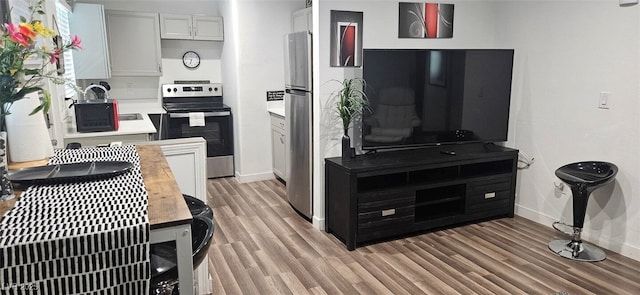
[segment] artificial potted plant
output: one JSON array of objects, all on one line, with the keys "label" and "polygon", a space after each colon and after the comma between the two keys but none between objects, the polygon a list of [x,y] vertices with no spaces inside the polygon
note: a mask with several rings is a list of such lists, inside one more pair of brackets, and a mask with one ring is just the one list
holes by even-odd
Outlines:
[{"label": "artificial potted plant", "polygon": [[342,160],[348,160],[354,156],[354,149],[351,148],[350,139],[348,134],[348,130],[352,123],[359,118],[360,118],[364,111],[369,111],[369,103],[366,95],[363,90],[366,86],[365,80],[361,78],[346,78],[341,83],[341,88],[336,91],[336,107],[338,114],[342,121],[343,134],[342,139]]}]

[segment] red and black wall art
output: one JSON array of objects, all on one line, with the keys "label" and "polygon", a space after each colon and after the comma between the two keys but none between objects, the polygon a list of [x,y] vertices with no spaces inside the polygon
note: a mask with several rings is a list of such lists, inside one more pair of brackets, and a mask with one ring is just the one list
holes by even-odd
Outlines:
[{"label": "red and black wall art", "polygon": [[360,67],[362,64],[362,30],[363,12],[341,11],[331,10],[330,59],[330,66],[335,67]]},{"label": "red and black wall art", "polygon": [[401,2],[399,6],[398,38],[452,38],[453,34],[453,28],[454,4],[426,3],[407,3]]}]

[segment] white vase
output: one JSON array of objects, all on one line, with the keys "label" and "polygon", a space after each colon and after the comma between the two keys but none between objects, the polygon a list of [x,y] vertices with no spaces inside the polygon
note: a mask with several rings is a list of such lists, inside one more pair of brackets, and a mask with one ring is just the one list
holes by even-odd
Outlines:
[{"label": "white vase", "polygon": [[6,146],[7,138],[7,133],[4,131],[0,131],[0,201],[5,201],[13,199],[15,195],[12,185],[8,177],[8,166],[6,152],[7,144]]},{"label": "white vase", "polygon": [[53,155],[53,148],[42,111],[30,116],[29,114],[40,104],[39,98],[37,93],[32,93],[13,103],[10,109],[10,114],[5,117],[5,121],[7,132],[8,153],[10,162],[26,162],[40,160],[48,158]]}]

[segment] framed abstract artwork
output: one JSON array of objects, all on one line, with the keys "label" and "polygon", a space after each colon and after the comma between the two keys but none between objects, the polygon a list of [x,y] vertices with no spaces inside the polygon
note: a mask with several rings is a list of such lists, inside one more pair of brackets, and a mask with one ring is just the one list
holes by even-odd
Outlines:
[{"label": "framed abstract artwork", "polygon": [[399,2],[398,38],[453,38],[453,28],[454,4],[424,3],[411,3]]},{"label": "framed abstract artwork", "polygon": [[362,30],[363,12],[341,11],[331,10],[330,53],[330,66],[335,67],[360,67],[362,64]]}]

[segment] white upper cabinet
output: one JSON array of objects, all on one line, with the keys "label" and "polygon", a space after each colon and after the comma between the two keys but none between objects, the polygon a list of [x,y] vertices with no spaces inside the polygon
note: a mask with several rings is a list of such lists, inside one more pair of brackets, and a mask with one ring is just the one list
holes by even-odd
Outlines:
[{"label": "white upper cabinet", "polygon": [[312,8],[308,7],[303,9],[297,10],[292,13],[291,24],[292,22],[292,32],[307,31],[313,31],[312,18]]},{"label": "white upper cabinet", "polygon": [[161,76],[162,72],[159,18],[158,13],[134,12],[125,11],[105,10],[106,18],[107,34],[109,42],[109,55],[111,62],[111,76]]},{"label": "white upper cabinet", "polygon": [[207,16],[193,16],[193,28],[194,26],[193,39],[196,40],[205,40],[222,41],[224,36],[223,31],[223,21],[221,17]]},{"label": "white upper cabinet", "polygon": [[165,14],[160,14],[161,34],[161,39],[193,39],[192,34],[192,16],[188,15],[170,14]]},{"label": "white upper cabinet", "polygon": [[205,16],[174,14],[166,14],[160,14],[161,34],[162,39],[200,40],[223,41],[223,22],[221,17],[213,16]]},{"label": "white upper cabinet", "polygon": [[109,79],[111,73],[110,69],[109,56],[105,23],[104,5],[95,4],[75,3],[72,15],[70,15],[69,22],[71,34],[79,36],[82,41],[83,50],[73,51],[74,71],[77,79]]}]

